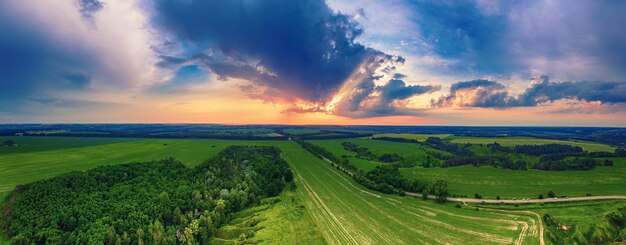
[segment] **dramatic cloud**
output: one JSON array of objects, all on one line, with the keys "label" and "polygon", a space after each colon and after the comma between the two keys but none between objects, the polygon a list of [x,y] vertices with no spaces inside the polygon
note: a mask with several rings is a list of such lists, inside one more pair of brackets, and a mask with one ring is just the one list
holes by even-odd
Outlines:
[{"label": "dramatic cloud", "polygon": [[[107,4],[108,8],[102,9],[102,4],[96,0],[68,1],[26,1],[0,1],[0,99],[0,112],[20,112],[27,105],[26,101],[43,97],[48,98],[66,99],[75,98],[79,94],[106,88],[126,88],[131,84],[143,82],[143,77],[151,75],[150,48],[140,29],[132,29],[141,25],[139,15],[129,17],[135,10],[131,2]],[[92,28],[93,14],[97,11],[106,19],[99,24],[97,28]],[[90,16],[90,22],[85,21],[86,14]]]},{"label": "dramatic cloud", "polygon": [[431,104],[435,107],[447,107],[455,105],[462,107],[507,107],[508,93],[505,86],[494,81],[482,80],[472,80],[474,81],[459,82],[452,85],[450,91],[449,95],[440,97],[438,100],[433,100]]},{"label": "dramatic cloud", "polygon": [[565,80],[585,80],[600,79],[607,80],[622,79],[626,74],[624,67],[626,63],[626,34],[617,23],[626,23],[626,15],[622,14],[626,6],[626,1],[579,1],[574,4],[569,1],[549,1],[541,0],[519,1],[476,1],[472,0],[444,1],[406,0],[405,7],[413,11],[410,15],[418,30],[417,39],[404,41],[418,48],[410,51],[420,56],[433,56],[446,61],[429,71],[438,73],[484,75],[504,75],[519,74],[526,76],[537,74],[549,74]]},{"label": "dramatic cloud", "polygon": [[[626,107],[626,82],[596,81],[576,81],[550,82],[548,76],[543,76],[533,80],[532,84],[522,93],[517,96],[510,96],[506,87],[499,83],[493,81],[479,80],[455,83],[451,87],[449,95],[440,97],[438,100],[432,100],[432,107],[447,107],[451,106],[468,107],[504,108],[513,107],[530,107],[562,100],[573,100],[578,101],[586,105],[584,108],[594,108],[588,105],[594,104],[598,105],[603,104],[610,104],[613,112],[617,108],[622,107]],[[567,111],[571,111],[572,106],[569,106]]]},{"label": "dramatic cloud", "polygon": [[233,78],[249,80],[257,86],[267,87],[279,92],[280,96],[316,102],[327,102],[332,95],[362,62],[370,62],[373,57],[385,59],[402,59],[392,57],[359,44],[354,40],[362,33],[362,29],[350,16],[334,12],[321,0],[306,0],[300,1],[272,0],[259,2],[239,0],[198,1],[185,1],[159,0],[154,3],[153,21],[156,27],[171,36],[182,48],[174,50],[180,54],[168,55],[184,60],[192,60],[205,65],[222,79]]}]

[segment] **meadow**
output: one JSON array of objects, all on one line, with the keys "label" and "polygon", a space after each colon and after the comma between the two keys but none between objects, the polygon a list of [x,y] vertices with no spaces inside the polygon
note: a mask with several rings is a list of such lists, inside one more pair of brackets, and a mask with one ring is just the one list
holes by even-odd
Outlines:
[{"label": "meadow", "polygon": [[[242,220],[254,216],[264,217],[263,229],[256,231],[261,242],[274,242],[299,243],[295,235],[284,235],[278,240],[269,239],[279,233],[292,232],[302,232],[321,244],[320,236],[326,242],[332,244],[401,243],[474,243],[478,244],[509,243],[537,244],[539,240],[539,229],[535,216],[524,213],[509,213],[482,210],[478,212],[468,208],[455,208],[453,203],[444,205],[413,198],[382,194],[365,189],[324,161],[315,157],[292,141],[242,141],[179,139],[146,139],[132,141],[63,149],[57,148],[49,150],[4,154],[0,156],[0,183],[4,195],[16,185],[50,177],[66,172],[84,170],[100,165],[152,160],[170,156],[176,157],[188,165],[193,166],[214,155],[228,145],[275,145],[283,149],[283,157],[288,161],[296,176],[295,200],[302,203],[310,220],[303,216],[302,209],[280,209],[275,205],[250,216],[242,215]],[[294,204],[289,196],[281,196],[284,208]],[[303,222],[292,226],[279,221],[289,218]]]},{"label": "meadow", "polygon": [[[321,140],[310,140],[310,142],[323,147],[337,156],[346,156],[351,163],[362,169],[366,172],[373,169],[377,166],[382,164],[384,164],[376,161],[362,159],[355,156],[356,154],[345,149],[341,144],[344,142],[351,142],[366,147],[375,154],[396,153],[404,157],[408,157],[413,158],[421,162],[425,160],[431,153],[435,153],[445,155],[450,155],[450,153],[444,152],[432,148],[428,148],[415,144],[374,140],[372,140],[365,138],[356,138],[354,139],[343,139]],[[431,156],[432,161],[438,161],[437,159]]]},{"label": "meadow", "polygon": [[616,149],[614,147],[604,144],[592,142],[585,141],[563,140],[544,139],[528,137],[471,137],[453,136],[451,142],[454,143],[459,143],[463,144],[467,143],[480,144],[488,144],[496,142],[503,146],[528,145],[560,144],[570,145],[575,146],[580,146],[583,150],[591,152],[612,152]]},{"label": "meadow", "polygon": [[412,134],[404,133],[406,134],[398,133],[386,133],[382,134],[377,134],[372,137],[381,137],[400,138],[411,139],[419,141],[424,141],[430,137],[447,138],[452,136],[452,134]]},{"label": "meadow", "polygon": [[475,193],[479,193],[485,198],[494,199],[498,196],[508,199],[515,198],[537,198],[540,193],[546,196],[547,191],[553,190],[558,196],[584,196],[588,194],[595,195],[626,195],[626,158],[612,158],[615,164],[610,167],[601,166],[587,171],[543,171],[530,169],[525,171],[496,168],[489,166],[474,167],[469,165],[456,167],[442,168],[437,167],[431,168],[404,168],[399,170],[403,175],[410,178],[433,179],[442,179],[449,182],[449,191],[454,194],[463,195],[473,197]]},{"label": "meadow", "polygon": [[138,139],[130,138],[116,138],[94,137],[54,137],[50,136],[46,137],[30,136],[17,137],[13,136],[0,136],[0,142],[3,142],[7,140],[12,140],[18,143],[20,145],[15,147],[4,146],[0,146],[0,154],[16,153],[21,152],[28,152],[48,150],[73,148],[108,144],[133,141]]},{"label": "meadow", "polygon": [[606,242],[591,241],[595,238],[600,237],[615,239],[617,235],[624,232],[624,230],[619,230],[606,219],[607,215],[620,209],[626,207],[626,201],[622,200],[595,200],[593,201],[584,201],[561,203],[521,204],[517,205],[509,204],[478,204],[479,207],[505,209],[508,210],[525,210],[534,212],[542,216],[549,215],[555,218],[561,225],[561,227],[556,228],[544,223],[545,229],[545,239],[549,241],[556,240],[554,244],[569,244],[610,243]]},{"label": "meadow", "polygon": [[[544,171],[531,169],[527,170],[511,170],[486,166],[476,167],[468,165],[448,168],[435,167],[425,168],[418,166],[411,168],[400,168],[400,172],[409,179],[415,178],[419,179],[436,180],[440,179],[448,181],[449,192],[456,195],[473,197],[476,192],[487,198],[494,199],[498,196],[509,199],[514,198],[537,198],[540,193],[545,196],[548,191],[552,190],[560,196],[584,196],[588,194],[597,195],[626,195],[626,157],[619,158],[610,158],[615,164],[610,167],[600,166],[588,171]],[[309,141],[323,147],[337,156],[346,155],[350,162],[365,171],[372,170],[377,166],[385,163],[357,158],[354,153],[348,151],[341,146],[341,142],[352,142],[368,148],[371,151],[379,154],[384,153],[397,153],[404,157],[413,156],[421,162],[431,152],[442,152],[431,148],[427,148],[416,144],[374,140],[370,140],[363,138],[355,139],[319,140]],[[522,155],[514,155],[528,162],[536,162],[539,157]],[[483,147],[476,147],[476,151],[484,151]]]}]

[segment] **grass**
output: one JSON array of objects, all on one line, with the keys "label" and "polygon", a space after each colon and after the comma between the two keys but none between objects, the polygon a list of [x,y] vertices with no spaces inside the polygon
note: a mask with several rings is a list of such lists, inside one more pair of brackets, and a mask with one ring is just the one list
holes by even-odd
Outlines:
[{"label": "grass", "polygon": [[[545,195],[550,189],[559,195],[576,196],[584,196],[588,193],[595,195],[626,195],[626,158],[612,158],[615,164],[611,167],[600,166],[588,171],[568,171],[510,170],[485,166],[481,167],[465,166],[443,168],[437,167],[427,168],[417,167],[400,169],[401,173],[408,178],[413,178],[435,180],[442,179],[448,181],[450,192],[459,195],[474,196],[475,193],[479,193],[485,198],[495,199],[497,195],[503,198],[536,198],[540,194]],[[358,139],[316,140],[309,141],[325,148],[338,156],[346,155],[351,163],[364,170],[368,171],[383,163],[356,158],[355,154],[344,149],[340,144],[345,141],[353,142],[368,148],[373,152],[379,153],[390,153],[395,152],[405,157],[414,156],[422,161],[428,152],[437,150],[423,147],[416,144],[362,139]],[[530,163],[538,162],[538,157],[513,154],[513,160],[520,159]],[[481,155],[490,155],[490,151],[486,147],[474,146],[471,149]]]},{"label": "grass", "polygon": [[[571,234],[568,234],[563,242],[571,244],[574,243],[590,243],[590,240],[595,233],[605,231],[608,224],[606,221],[606,215],[609,213],[626,206],[626,201],[622,200],[597,200],[593,201],[576,202],[558,203],[528,204],[519,204],[517,207],[511,204],[502,205],[484,204],[478,206],[493,208],[502,208],[514,210],[529,210],[538,213],[543,217],[546,213],[554,217],[562,224],[571,229]],[[550,229],[546,229],[546,239],[552,236]],[[623,228],[621,232],[625,232]]]},{"label": "grass", "polygon": [[[466,208],[455,208],[453,204],[442,205],[409,197],[382,194],[365,189],[332,167],[326,162],[315,157],[292,141],[245,141],[162,139],[148,139],[110,144],[32,152],[14,153],[0,156],[0,183],[5,194],[15,185],[49,177],[73,170],[84,170],[99,165],[151,160],[169,156],[177,157],[189,165],[197,164],[229,145],[274,145],[283,149],[283,157],[288,161],[296,176],[295,202],[303,203],[307,214],[316,225],[311,225],[302,209],[297,207],[274,205],[249,217],[259,217],[263,220],[258,225],[263,229],[254,228],[255,235],[252,239],[270,243],[291,243],[296,239],[294,243],[308,243],[309,238],[321,243],[320,237],[331,244],[394,243],[448,243],[479,244],[512,243],[522,238],[525,244],[538,244],[537,227],[533,217],[523,213],[515,214],[493,211],[476,211]],[[251,229],[242,229],[235,222],[223,230],[217,241],[227,243],[235,235]],[[291,198],[281,198],[281,202],[290,202]],[[242,216],[239,225],[247,218]],[[284,222],[283,218],[287,218],[290,222]]]},{"label": "grass", "polygon": [[[528,216],[521,214],[500,213],[496,211],[476,211],[465,208],[455,208],[453,204],[442,205],[429,201],[423,201],[413,198],[382,194],[365,189],[332,167],[328,163],[309,154],[297,145],[293,144],[282,147],[286,159],[295,171],[299,194],[323,233],[327,242],[333,244],[359,244],[374,243],[397,244],[406,243],[410,244],[437,243],[471,244],[513,243],[521,236],[524,244],[538,244],[538,229]],[[529,226],[528,233],[522,229],[525,225]]]},{"label": "grass", "polygon": [[[352,142],[368,148],[372,152],[378,155],[381,155],[385,153],[396,153],[404,157],[409,157],[420,162],[424,161],[431,152],[437,152],[444,155],[449,155],[449,153],[430,148],[426,148],[416,144],[376,140],[372,140],[364,138],[357,138],[355,139],[343,139],[321,140],[311,140],[310,142],[323,147],[337,156],[347,156],[350,162],[365,171],[373,170],[377,166],[385,163],[361,159],[356,157],[356,154],[345,149],[341,144],[344,142]],[[434,157],[430,157],[434,161],[439,161]]]},{"label": "grass", "polygon": [[552,189],[558,196],[564,195],[569,196],[583,196],[589,193],[593,195],[626,195],[626,158],[611,158],[614,162],[614,166],[608,167],[601,166],[587,171],[568,171],[510,170],[485,166],[481,167],[465,166],[442,168],[423,168],[419,167],[400,170],[402,174],[410,178],[433,179],[448,180],[450,192],[455,194],[471,196],[478,192],[485,198],[494,198],[498,196],[505,198],[536,198],[540,194],[545,194]]},{"label": "grass", "polygon": [[284,132],[291,134],[297,135],[308,134],[313,134],[320,133],[320,130],[318,129],[285,129]]},{"label": "grass", "polygon": [[616,149],[611,146],[599,143],[583,141],[563,140],[544,139],[528,137],[468,137],[454,136],[451,142],[456,143],[464,143],[487,144],[497,142],[504,146],[511,146],[527,144],[530,145],[555,144],[563,144],[575,146],[580,146],[583,150],[593,152],[612,152]]},{"label": "grass", "polygon": [[325,240],[301,201],[295,191],[295,185],[290,185],[291,188],[286,189],[278,198],[270,198],[279,202],[265,204],[244,210],[234,215],[231,221],[225,226],[220,228],[217,235],[212,242],[214,244],[234,244],[241,241],[242,237],[246,237],[245,242],[255,244],[326,244]]},{"label": "grass", "polygon": [[400,138],[411,139],[424,142],[428,137],[430,137],[447,138],[452,136],[452,134],[410,134],[402,133],[404,134],[394,133],[388,133],[384,134],[377,134],[372,137],[381,137]]},{"label": "grass", "polygon": [[45,137],[35,136],[0,136],[0,142],[7,140],[13,140],[20,146],[0,146],[0,154],[16,153],[23,152],[28,152],[71,148],[91,146],[133,141],[138,139],[128,138],[117,138],[83,137],[56,137],[49,136]]}]

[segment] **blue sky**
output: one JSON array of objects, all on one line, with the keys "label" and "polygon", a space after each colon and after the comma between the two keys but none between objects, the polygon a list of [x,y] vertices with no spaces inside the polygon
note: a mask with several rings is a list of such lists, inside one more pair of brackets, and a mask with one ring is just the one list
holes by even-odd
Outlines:
[{"label": "blue sky", "polygon": [[0,121],[5,122],[167,122],[341,124],[530,125],[551,125],[626,126],[626,33],[620,25],[626,22],[626,1],[566,1],[562,0],[498,1],[477,0],[461,1],[268,0],[264,1],[239,0],[185,1],[164,0],[146,1],[67,0],[63,1],[8,0],[0,3]]}]

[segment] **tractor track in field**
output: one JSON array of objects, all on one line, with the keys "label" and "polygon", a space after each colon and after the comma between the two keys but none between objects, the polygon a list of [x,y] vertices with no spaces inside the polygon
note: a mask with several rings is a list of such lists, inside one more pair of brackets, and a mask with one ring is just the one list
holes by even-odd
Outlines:
[{"label": "tractor track in field", "polygon": [[[521,231],[514,244],[522,244],[528,235],[528,230],[530,229],[531,225],[526,222],[522,221],[509,220],[485,218],[460,215],[430,208],[431,211],[438,212],[443,212],[453,216],[456,216],[460,218],[474,219],[500,223],[500,222],[521,225]],[[544,245],[543,230],[544,230],[541,218],[538,214],[530,211],[510,211],[498,209],[487,209],[491,211],[507,213],[518,213],[531,214],[537,218],[539,225],[538,225],[540,245]],[[398,201],[391,198],[381,196],[377,194],[358,188],[341,174],[334,170],[333,168],[327,166],[325,167],[330,168],[333,173],[346,182],[354,188],[358,189],[362,192],[378,198],[383,198],[389,201],[398,202]],[[466,203],[467,202],[471,202],[476,203],[484,200],[482,199],[460,198],[450,198],[447,200]],[[503,239],[494,237],[491,235],[483,233],[482,235],[488,235],[484,237],[489,237],[493,238],[488,240],[496,241],[502,243],[510,243],[514,239]],[[469,230],[463,231],[456,229],[455,230],[468,234],[478,235],[479,232]],[[422,195],[417,193],[406,192],[407,196],[422,197]],[[322,158],[327,162],[335,165],[335,163],[326,158]],[[533,218],[528,218],[532,223],[534,227],[535,223]],[[428,199],[436,199],[436,196],[429,196]],[[514,218],[526,217],[524,216],[515,216]],[[572,199],[564,199],[568,201]],[[397,205],[395,206],[404,209]],[[626,199],[625,195],[623,199]],[[442,242],[441,240],[436,242]],[[414,214],[416,213],[410,212]]]},{"label": "tractor track in field", "polygon": [[[363,193],[379,198],[384,198],[389,203],[402,210],[415,216],[416,217],[429,223],[435,225],[451,230],[455,230],[466,234],[484,238],[493,242],[507,244],[513,242],[514,238],[508,238],[477,231],[465,229],[447,223],[432,219],[408,210],[399,205],[400,201],[387,197],[382,197],[382,196],[359,188],[331,167],[325,166],[327,168],[334,174],[353,188],[360,190]],[[522,226],[522,229],[518,238],[515,242],[517,244],[521,244],[523,240],[527,235],[527,231],[530,225],[527,222],[502,219],[476,217],[460,215],[438,210],[430,209],[433,211],[441,213],[452,214],[451,216],[455,216],[462,219],[466,218],[476,220],[481,220],[499,223],[508,223]],[[387,213],[362,198],[361,198],[366,204],[380,212]],[[425,237],[432,239],[440,243],[447,243],[450,241],[446,241],[434,239],[430,236],[426,235]],[[391,218],[399,224],[405,224],[397,219],[389,216]],[[408,207],[423,212],[429,212],[415,207]],[[341,183],[338,183],[347,190],[351,191],[348,187]],[[328,162],[332,163],[329,159],[323,159]],[[417,233],[424,236],[422,232]],[[328,172],[324,174],[330,175]]]}]

